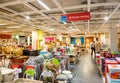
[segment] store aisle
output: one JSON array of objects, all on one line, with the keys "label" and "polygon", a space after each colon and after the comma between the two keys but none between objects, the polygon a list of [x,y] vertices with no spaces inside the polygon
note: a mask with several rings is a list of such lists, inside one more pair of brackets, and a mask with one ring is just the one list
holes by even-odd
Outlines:
[{"label": "store aisle", "polygon": [[79,63],[77,64],[73,70],[75,73],[76,74],[73,80],[72,79],[72,83],[103,83],[103,81],[98,69],[97,66],[91,57],[90,53],[82,56],[81,57]]}]

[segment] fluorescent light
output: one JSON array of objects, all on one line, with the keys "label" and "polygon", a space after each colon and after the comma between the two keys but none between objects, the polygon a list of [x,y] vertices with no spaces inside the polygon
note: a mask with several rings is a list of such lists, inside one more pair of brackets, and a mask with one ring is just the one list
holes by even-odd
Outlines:
[{"label": "fluorescent light", "polygon": [[31,19],[29,16],[25,16],[26,19],[29,20]]},{"label": "fluorescent light", "polygon": [[53,31],[55,30],[51,28],[52,29],[48,29],[48,30]]},{"label": "fluorescent light", "polygon": [[45,4],[40,0],[38,0],[36,1],[46,9],[50,11],[51,9]]},{"label": "fluorescent light", "polygon": [[21,28],[21,26],[8,26],[10,27],[6,27],[9,28]]},{"label": "fluorescent light", "polygon": [[7,25],[6,23],[1,23],[0,26]]},{"label": "fluorescent light", "polygon": [[120,27],[120,24],[115,25],[118,27]]},{"label": "fluorescent light", "polygon": [[106,16],[105,18],[104,16],[104,20],[107,21],[110,19]]},{"label": "fluorescent light", "polygon": [[62,22],[66,25],[68,24],[64,21]]},{"label": "fluorescent light", "polygon": [[3,32],[7,32],[5,33],[9,32],[13,32],[11,31],[1,31]]}]

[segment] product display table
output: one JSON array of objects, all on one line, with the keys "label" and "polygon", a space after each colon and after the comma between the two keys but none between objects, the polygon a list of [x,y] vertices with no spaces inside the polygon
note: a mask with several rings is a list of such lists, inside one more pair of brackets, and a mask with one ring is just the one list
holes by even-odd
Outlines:
[{"label": "product display table", "polygon": [[108,64],[108,69],[110,73],[114,72],[115,71],[120,71],[120,65],[118,64],[119,65],[115,64]]},{"label": "product display table", "polygon": [[100,54],[96,54],[96,62],[99,67],[100,65]]},{"label": "product display table", "polygon": [[106,74],[107,82],[110,83],[120,83],[120,79],[113,79],[110,77],[113,72],[120,72],[120,65],[113,64],[109,64],[108,67],[109,73]]},{"label": "product display table", "polygon": [[105,60],[105,73],[108,73],[108,64],[118,64],[118,62],[114,60]]},{"label": "product display table", "polygon": [[107,83],[120,83],[120,79],[113,79],[109,76],[111,75],[107,73],[106,75],[107,79]]}]

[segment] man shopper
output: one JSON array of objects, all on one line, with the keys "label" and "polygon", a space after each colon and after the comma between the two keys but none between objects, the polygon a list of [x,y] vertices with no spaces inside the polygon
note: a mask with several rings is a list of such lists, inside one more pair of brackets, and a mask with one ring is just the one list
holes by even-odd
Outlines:
[{"label": "man shopper", "polygon": [[91,55],[93,55],[93,51],[95,56],[95,42],[94,40],[91,44]]}]

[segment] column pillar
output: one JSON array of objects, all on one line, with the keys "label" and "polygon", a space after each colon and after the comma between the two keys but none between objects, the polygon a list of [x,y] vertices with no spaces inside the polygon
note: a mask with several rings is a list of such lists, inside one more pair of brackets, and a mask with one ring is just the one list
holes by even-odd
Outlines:
[{"label": "column pillar", "polygon": [[110,48],[111,52],[116,51],[118,51],[118,35],[117,28],[113,27],[115,28],[111,27],[109,29],[110,41]]},{"label": "column pillar", "polygon": [[32,31],[32,49],[37,50],[38,49],[42,49],[41,45],[42,46],[41,44],[43,40],[43,31],[41,30],[35,30],[37,31]]},{"label": "column pillar", "polygon": [[29,46],[31,42],[30,41],[30,36],[28,36],[27,39],[27,45]]}]

